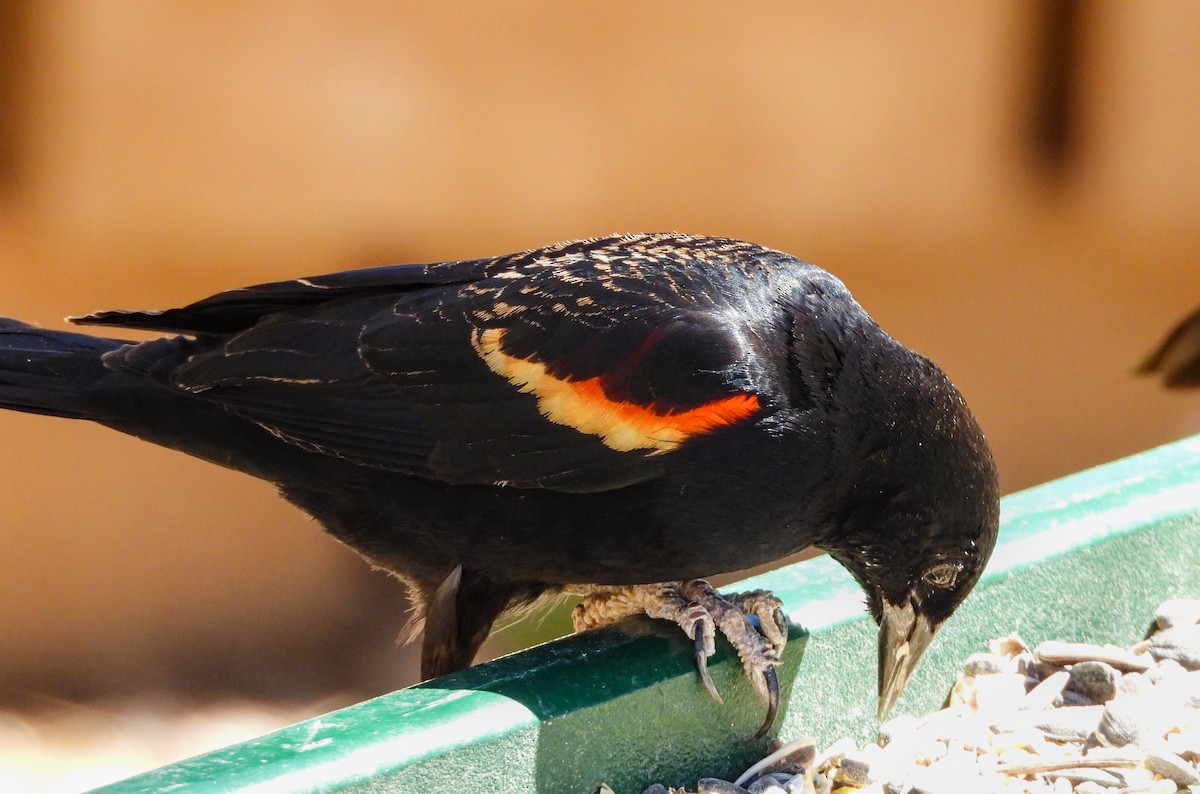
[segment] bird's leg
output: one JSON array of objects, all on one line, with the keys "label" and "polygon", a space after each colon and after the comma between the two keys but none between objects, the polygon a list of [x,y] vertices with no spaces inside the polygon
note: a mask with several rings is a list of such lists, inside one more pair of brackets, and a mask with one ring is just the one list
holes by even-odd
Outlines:
[{"label": "bird's leg", "polygon": [[456,671],[469,666],[488,634],[495,620],[507,607],[512,596],[512,587],[497,585],[458,564],[435,586],[415,591],[423,604],[424,626],[421,659],[422,679],[428,679]]},{"label": "bird's leg", "polygon": [[577,632],[617,622],[625,618],[643,614],[656,619],[675,621],[693,641],[701,679],[709,694],[719,703],[723,701],[712,680],[707,668],[707,658],[715,653],[715,626],[713,618],[702,605],[687,598],[680,591],[681,581],[641,585],[619,586],[591,585],[570,586],[566,590],[585,596],[575,608],[572,615],[574,627]]},{"label": "bird's leg", "polygon": [[[787,626],[779,600],[766,591],[755,591],[723,597],[703,579],[674,582],[623,586],[589,585],[571,586],[565,589],[585,596],[573,613],[574,627],[579,631],[616,622],[626,617],[642,614],[676,622],[693,641],[696,663],[703,684],[713,698],[722,702],[709,673],[707,660],[715,651],[715,632],[725,635],[737,652],[745,672],[760,699],[768,708],[767,720],[754,739],[761,737],[773,723],[778,707],[779,691],[776,671],[787,637]],[[748,616],[758,617],[761,629],[755,629]]]}]

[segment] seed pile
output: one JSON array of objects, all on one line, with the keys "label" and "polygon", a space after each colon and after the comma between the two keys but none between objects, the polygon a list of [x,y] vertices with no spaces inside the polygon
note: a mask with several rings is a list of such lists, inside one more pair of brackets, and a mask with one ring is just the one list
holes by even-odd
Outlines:
[{"label": "seed pile", "polygon": [[[881,726],[879,742],[859,748],[847,738],[819,752],[812,739],[802,739],[777,749],[733,781],[702,779],[696,787],[699,794],[957,794],[964,792],[1028,792],[1032,794],[1156,794],[1182,790],[1200,793],[1200,600],[1171,600],[1156,609],[1157,632],[1131,648],[1048,641],[1031,650],[1016,634],[990,642],[988,652],[969,656],[944,709],[922,718],[900,716]],[[655,784],[642,794],[686,794]]]}]

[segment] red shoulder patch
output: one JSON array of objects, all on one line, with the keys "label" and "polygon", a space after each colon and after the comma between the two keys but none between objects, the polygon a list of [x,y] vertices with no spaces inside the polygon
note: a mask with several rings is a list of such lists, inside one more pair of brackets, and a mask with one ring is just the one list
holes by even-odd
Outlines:
[{"label": "red shoulder patch", "polygon": [[740,393],[712,401],[684,411],[664,412],[641,404],[610,399],[605,394],[598,377],[574,381],[551,376],[542,363],[508,355],[502,350],[503,329],[488,329],[473,332],[472,341],[475,349],[491,370],[504,377],[522,391],[537,397],[539,410],[548,420],[598,437],[607,446],[618,451],[649,450],[651,455],[672,451],[689,438],[747,419],[759,409],[757,394]]}]

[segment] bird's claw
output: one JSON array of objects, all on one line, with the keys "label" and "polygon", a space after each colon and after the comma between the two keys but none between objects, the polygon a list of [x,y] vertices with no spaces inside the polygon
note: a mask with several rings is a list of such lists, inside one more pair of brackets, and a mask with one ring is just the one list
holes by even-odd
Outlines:
[{"label": "bird's claw", "polygon": [[[788,625],[780,600],[767,591],[753,591],[723,596],[702,579],[659,584],[589,588],[573,615],[576,630],[580,631],[640,613],[676,622],[693,641],[694,656],[700,680],[705,689],[716,702],[723,703],[709,670],[708,660],[715,652],[715,636],[718,631],[727,638],[738,654],[744,670],[761,702],[767,707],[766,721],[750,741],[758,740],[767,733],[777,717],[780,697],[777,668],[787,642]],[[757,618],[757,628],[751,618]]]},{"label": "bird's claw", "polygon": [[[752,678],[756,690],[767,706],[767,712],[763,723],[756,733],[743,743],[751,744],[765,736],[772,726],[777,717],[780,695],[779,685],[777,673],[774,667],[770,666],[758,671],[758,675]],[[762,691],[766,693],[765,698]]]},{"label": "bird's claw", "polygon": [[[689,610],[698,607],[706,612],[705,626],[712,625],[729,639],[741,659],[743,668],[761,702],[768,707],[764,724],[749,741],[756,741],[768,732],[777,717],[780,696],[778,678],[775,668],[781,661],[781,654],[787,642],[787,623],[779,599],[767,591],[754,591],[723,596],[701,579],[680,583],[679,594],[691,601]],[[707,655],[712,655],[710,649],[704,658],[697,652],[697,664],[702,682],[712,695],[719,700],[707,668]],[[749,620],[750,616],[758,618],[758,628]],[[692,639],[700,637],[698,629]]]},{"label": "bird's claw", "polygon": [[714,644],[711,619],[699,618],[693,623],[695,660],[700,678],[705,688],[713,699],[720,704],[724,702],[713,681],[707,663],[708,657],[715,652],[713,648]]}]

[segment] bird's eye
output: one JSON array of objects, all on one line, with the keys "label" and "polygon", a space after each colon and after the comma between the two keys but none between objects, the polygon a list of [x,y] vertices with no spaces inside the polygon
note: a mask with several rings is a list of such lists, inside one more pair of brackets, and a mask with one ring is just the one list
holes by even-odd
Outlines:
[{"label": "bird's eye", "polygon": [[932,567],[924,572],[922,579],[927,583],[936,587],[945,589],[953,586],[962,567],[960,563],[942,563]]}]

